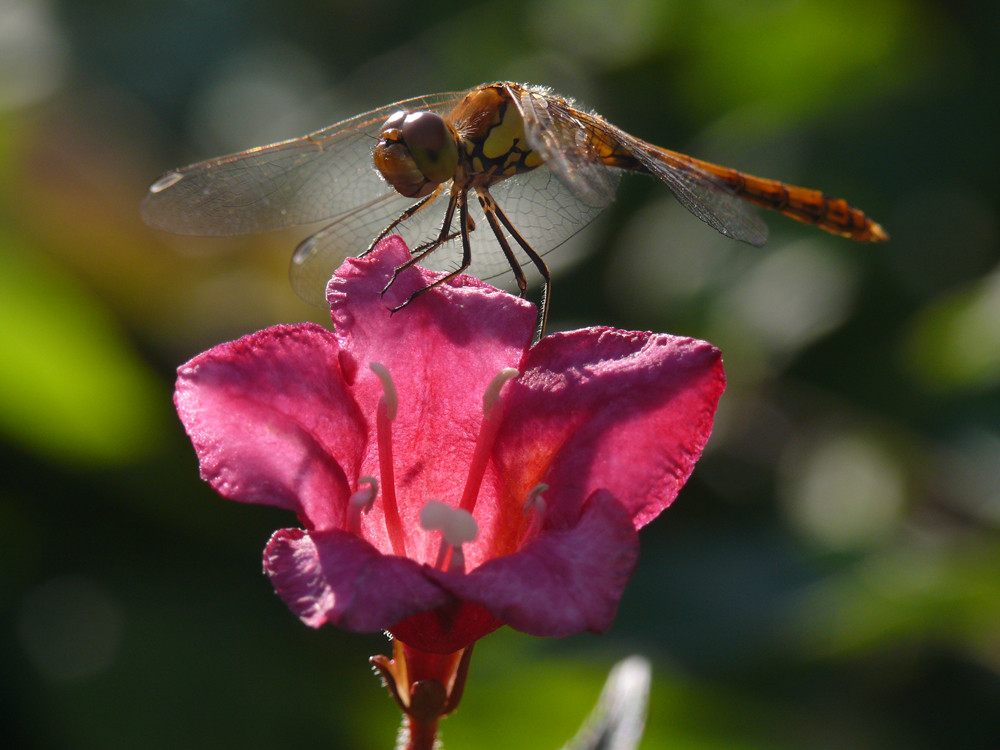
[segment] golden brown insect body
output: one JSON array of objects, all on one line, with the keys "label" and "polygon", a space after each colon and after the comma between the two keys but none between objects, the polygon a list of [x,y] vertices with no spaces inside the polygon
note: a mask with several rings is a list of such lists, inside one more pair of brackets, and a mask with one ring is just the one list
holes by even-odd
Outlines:
[{"label": "golden brown insect body", "polygon": [[[859,209],[821,192],[753,176],[649,144],[545,89],[507,82],[480,85],[466,92],[420,97],[380,108],[301,138],[196,164],[167,174],[153,185],[144,205],[144,218],[155,227],[192,234],[238,234],[330,219],[330,224],[299,245],[292,262],[292,284],[305,299],[320,301],[326,280],[345,255],[371,248],[392,231],[412,232],[413,263],[449,253],[459,261],[435,285],[468,269],[485,279],[509,267],[523,294],[527,284],[519,258],[534,264],[544,281],[537,335],[543,333],[548,306],[549,272],[541,256],[591,220],[613,198],[620,172],[646,173],[660,179],[689,211],[723,234],[759,246],[766,240],[766,226],[748,204],[774,209],[790,217],[860,241],[885,241],[889,235]],[[502,250],[503,264],[484,248],[490,239]],[[444,203],[443,215],[427,209]],[[372,162],[381,180],[373,180]],[[469,190],[479,199],[470,204]]]}]

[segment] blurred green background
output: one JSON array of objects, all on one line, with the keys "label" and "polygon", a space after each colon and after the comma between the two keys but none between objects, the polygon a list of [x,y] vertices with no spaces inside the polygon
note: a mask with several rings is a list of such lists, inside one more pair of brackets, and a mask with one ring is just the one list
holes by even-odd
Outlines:
[{"label": "blurred green background", "polygon": [[885,246],[861,246],[769,213],[772,240],[761,250],[731,242],[693,219],[653,180],[627,178],[613,207],[551,259],[584,256],[556,277],[553,328],[606,324],[704,337],[723,348],[730,383],[708,451],[677,504],[642,533],[642,557],[612,632],[547,642],[503,630],[478,644],[462,709],[442,727],[447,748],[559,747],[587,712],[611,663],[634,651],[651,657],[656,672],[645,748],[1000,748],[1000,319],[997,168],[1000,7],[996,3],[899,0],[699,0],[690,2],[541,0],[409,4],[381,2],[0,0],[0,746],[16,748],[388,748],[394,741],[398,714],[365,665],[367,656],[387,649],[384,638],[306,629],[283,607],[260,572],[260,551],[272,530],[295,523],[285,512],[224,502],[198,480],[196,460],[170,405],[174,368],[201,350],[264,326],[325,316],[296,299],[287,282],[287,261],[301,231],[222,241],[166,236],[142,226],[138,206],[149,184],[166,168],[306,132],[400,98],[507,78],[551,85],[641,138],[717,162],[843,196],[882,223],[893,237]]}]

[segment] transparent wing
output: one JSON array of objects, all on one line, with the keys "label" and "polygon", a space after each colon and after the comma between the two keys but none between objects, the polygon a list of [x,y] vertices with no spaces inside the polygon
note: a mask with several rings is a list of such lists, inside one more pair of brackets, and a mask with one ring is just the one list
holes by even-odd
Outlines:
[{"label": "transparent wing", "polygon": [[602,162],[602,155],[624,150],[650,173],[665,183],[681,204],[697,217],[724,235],[758,246],[766,242],[768,231],[765,223],[753,208],[720,179],[685,160],[679,154],[656,147],[630,135],[598,116],[579,111],[568,101],[539,89],[529,89],[509,84],[512,93],[520,105],[529,142],[581,200],[591,205],[604,206],[613,198],[619,173]]},{"label": "transparent wing", "polygon": [[[537,253],[543,254],[557,247],[595,218],[601,209],[584,204],[544,165],[534,170],[505,180],[491,188],[491,193],[517,229]],[[301,297],[312,304],[323,305],[326,283],[346,256],[363,252],[377,235],[414,202],[393,192],[376,198],[358,209],[343,215],[303,242],[294,255],[290,271],[292,286]],[[496,279],[512,273],[476,198],[469,195],[469,209],[475,228],[470,234],[472,264],[466,272],[483,279]],[[395,229],[412,249],[437,238],[441,234],[444,211],[452,185],[446,183],[439,197]],[[433,270],[448,272],[460,268],[463,252],[460,236],[444,243],[420,263]],[[534,268],[515,242],[508,239],[524,269]],[[458,217],[447,233],[458,232]]]},{"label": "transparent wing", "polygon": [[525,126],[525,134],[530,144],[554,173],[569,186],[573,193],[585,204],[598,208],[606,207],[614,198],[619,180],[619,171],[610,169],[601,161],[600,142],[606,138],[600,129],[587,126],[584,121],[585,115],[572,107],[570,103],[543,90],[507,84],[511,97],[519,106]]},{"label": "transparent wing", "polygon": [[636,138],[627,137],[636,144],[625,142],[625,146],[648,171],[665,183],[681,204],[695,216],[724,235],[758,247],[763,246],[768,238],[768,229],[766,223],[748,203],[734,193],[731,188],[718,178],[683,160],[668,150],[652,147]]},{"label": "transparent wing", "polygon": [[357,255],[365,251],[373,239],[413,201],[400,195],[390,188],[369,201],[340,216],[330,224],[300,243],[292,258],[289,274],[292,287],[304,301],[320,307],[325,306],[325,291],[327,283],[335,271],[348,256]]},{"label": "transparent wing", "polygon": [[[558,247],[596,218],[603,208],[585,202],[546,164],[534,170],[503,181],[491,187],[490,192],[515,227],[536,253],[544,255]],[[480,257],[473,260],[473,274],[480,278],[489,279],[501,276],[510,271],[504,256],[493,237],[491,253],[480,253]],[[471,201],[476,204],[474,216],[481,226],[477,231],[481,241],[493,235],[477,201]],[[511,237],[511,246],[523,268],[531,268],[532,264]],[[618,174],[609,171],[617,184]]]},{"label": "transparent wing", "polygon": [[246,234],[325,220],[358,210],[394,191],[378,177],[372,163],[371,152],[382,124],[392,112],[401,109],[426,109],[446,114],[465,94],[447,93],[408,99],[362,114],[315,132],[307,136],[197,163],[165,174],[151,188],[143,204],[143,218],[152,227],[183,234],[216,235]]}]

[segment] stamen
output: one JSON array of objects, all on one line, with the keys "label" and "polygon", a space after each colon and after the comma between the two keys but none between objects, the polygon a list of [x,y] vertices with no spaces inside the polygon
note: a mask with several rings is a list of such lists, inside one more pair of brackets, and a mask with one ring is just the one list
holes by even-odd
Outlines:
[{"label": "stamen", "polygon": [[376,418],[376,433],[385,522],[393,554],[406,557],[405,539],[396,501],[392,441],[392,422],[396,416],[398,408],[398,395],[390,374],[385,366],[373,361],[369,367],[379,378],[382,384],[383,394],[378,403]]},{"label": "stamen", "polygon": [[356,535],[361,536],[361,515],[363,511],[366,515],[373,506],[378,490],[378,483],[373,477],[363,476],[358,481],[359,487],[350,497],[348,505],[348,530]]},{"label": "stamen", "polygon": [[540,532],[547,506],[546,502],[542,496],[542,493],[548,490],[549,486],[544,483],[539,483],[529,492],[523,507],[523,513],[526,515],[530,514],[529,524],[521,538],[521,545],[533,538]]},{"label": "stamen", "polygon": [[461,545],[475,540],[478,534],[478,526],[471,514],[459,508],[454,508],[443,502],[432,500],[425,504],[420,513],[420,524],[427,531],[441,531],[443,535],[441,546],[434,568],[455,572],[464,572],[465,566],[463,549]]},{"label": "stamen", "polygon": [[500,391],[505,383],[510,379],[518,377],[520,373],[514,368],[508,367],[500,371],[491,381],[487,387],[483,397],[483,404],[484,416],[488,419],[493,406],[496,402],[500,400]]},{"label": "stamen", "polygon": [[384,393],[383,399],[386,403],[386,408],[389,420],[394,421],[396,417],[398,408],[398,395],[393,381],[386,367],[380,363],[376,362],[372,362],[369,366],[372,371],[378,376],[381,381]]},{"label": "stamen", "polygon": [[543,483],[539,483],[530,491],[524,503],[523,512],[527,514],[532,511],[534,511],[539,514],[544,514],[546,507],[546,502],[541,494],[549,489],[549,485]]},{"label": "stamen", "polygon": [[475,506],[488,461],[496,435],[503,418],[503,402],[500,396],[501,389],[508,380],[518,377],[520,373],[514,368],[505,368],[496,375],[487,387],[483,399],[484,418],[477,439],[466,484],[459,507],[471,514]]}]

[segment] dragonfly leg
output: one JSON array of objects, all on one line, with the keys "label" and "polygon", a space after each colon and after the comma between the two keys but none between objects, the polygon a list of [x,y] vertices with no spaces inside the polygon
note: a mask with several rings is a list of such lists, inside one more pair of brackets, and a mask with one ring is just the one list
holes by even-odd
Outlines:
[{"label": "dragonfly leg", "polygon": [[[437,238],[423,243],[410,251],[411,255],[415,258],[402,266],[396,271],[404,270],[425,257],[446,242],[450,241],[460,236],[461,230],[452,232],[444,236],[442,236],[446,228],[450,225],[450,221],[446,221],[442,227],[441,233]],[[468,218],[468,226],[470,232],[475,230],[475,223],[471,215]]]},{"label": "dragonfly leg", "polygon": [[369,246],[359,257],[363,257],[369,254],[375,247],[380,242],[394,230],[399,225],[413,216],[432,202],[440,195],[443,185],[439,185],[435,190],[406,209],[394,220],[373,240]]},{"label": "dragonfly leg", "polygon": [[[533,343],[537,343],[545,335],[551,292],[551,273],[542,258],[521,235],[513,225],[502,209],[490,195],[489,197],[492,202],[493,212],[532,262],[542,277],[543,283]],[[489,195],[486,189],[482,190]]]},{"label": "dragonfly leg", "polygon": [[498,242],[513,272],[522,298],[526,295],[527,282],[522,268],[505,237],[495,215],[498,209],[496,202],[485,188],[477,188],[477,195],[485,215]]},{"label": "dragonfly leg", "polygon": [[389,310],[393,312],[397,312],[413,301],[418,296],[436,287],[449,281],[465,271],[471,264],[471,247],[469,235],[471,222],[468,212],[467,194],[464,189],[453,193],[451,202],[446,217],[446,222],[442,231],[442,237],[429,248],[405,263],[397,271],[410,267],[439,246],[451,221],[454,209],[455,201],[458,205],[463,251],[463,256],[461,266],[413,293],[401,304]]},{"label": "dragonfly leg", "polygon": [[382,291],[383,296],[395,281],[399,274],[416,264],[439,247],[443,243],[456,236],[455,232],[450,232],[455,210],[461,197],[464,197],[464,192],[458,191],[453,191],[449,200],[441,230],[437,238],[421,245],[411,252],[411,258],[406,262],[395,268],[392,275]]}]

